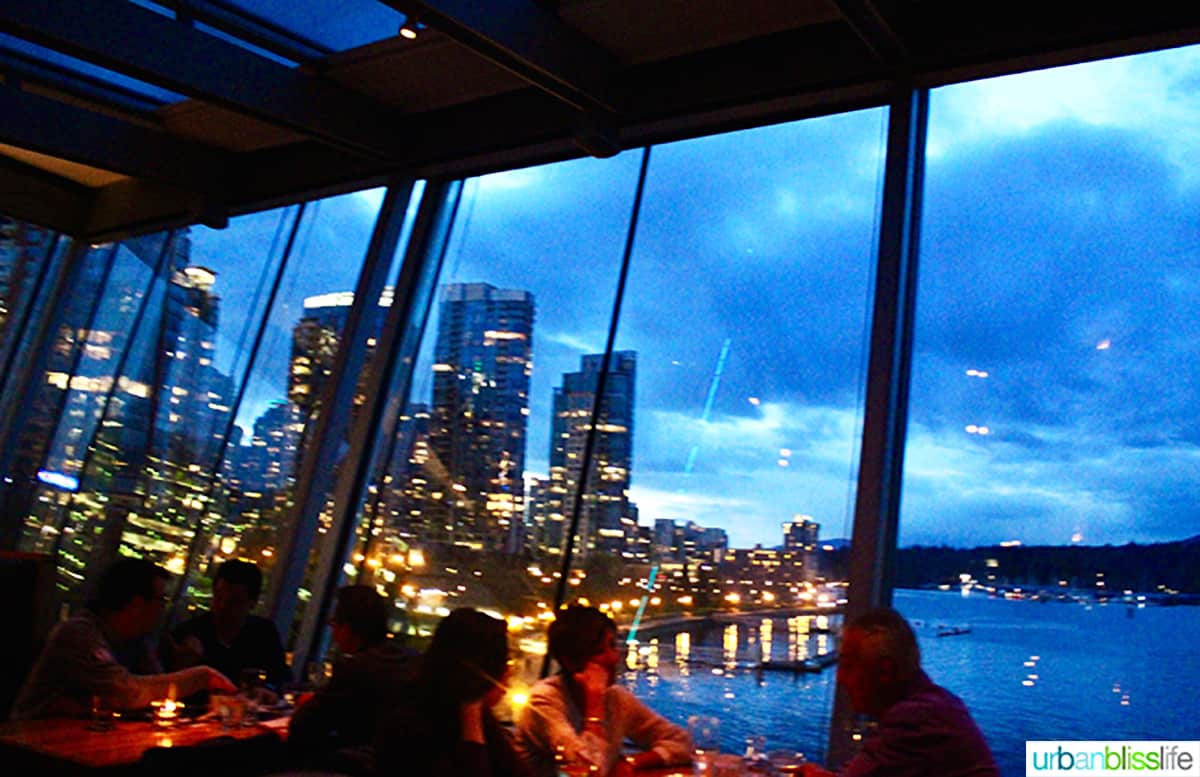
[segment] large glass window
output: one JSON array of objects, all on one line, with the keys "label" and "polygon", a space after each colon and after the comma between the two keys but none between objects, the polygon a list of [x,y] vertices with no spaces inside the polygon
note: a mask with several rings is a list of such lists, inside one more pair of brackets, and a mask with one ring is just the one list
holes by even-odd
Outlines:
[{"label": "large glass window", "polygon": [[1200,73],[1200,52],[1192,48],[944,88],[932,93],[917,323],[900,542],[897,606],[915,621],[931,676],[965,698],[996,752],[1003,774],[1022,774],[1025,740],[1173,739],[1193,730],[1200,704],[1191,690],[1200,680],[1192,646],[1200,624],[1196,607],[1165,607],[1197,593],[1195,536],[1199,533],[1195,407],[1200,401],[1200,316],[1194,299],[1200,272],[1196,124],[1200,117],[1194,86]]},{"label": "large glass window", "polygon": [[[724,749],[741,753],[749,735],[766,734],[768,747],[800,749],[814,759],[822,753],[833,694],[834,608],[845,596],[844,544],[848,536],[862,411],[861,404],[886,110],[873,110],[654,147],[642,211],[580,525],[578,566],[607,584],[603,603],[630,632],[629,680],[640,695],[681,724],[695,712],[719,716]],[[589,419],[571,411],[592,406],[600,356],[587,356],[559,378],[567,451]],[[573,489],[579,476],[568,464],[565,476]]]},{"label": "large glass window", "polygon": [[577,365],[582,354],[603,350],[637,175],[637,153],[604,161],[588,159],[482,177],[465,182],[457,219],[449,239],[415,367],[408,403],[383,447],[387,451],[363,507],[359,543],[348,563],[348,579],[371,583],[393,596],[417,645],[450,608],[473,605],[508,619],[519,654],[515,691],[536,679],[545,650],[544,633],[562,573],[561,533],[550,554],[542,552],[542,535],[528,523],[547,488],[557,378]]},{"label": "large glass window", "polygon": [[290,532],[296,465],[305,446],[314,444],[307,433],[340,344],[339,337],[383,194],[378,189],[242,217],[223,230],[195,227],[94,248],[84,256],[78,298],[92,301],[66,307],[57,345],[24,428],[29,450],[18,469],[29,486],[24,547],[57,554],[61,588],[73,602],[88,593],[87,584],[119,554],[144,556],[190,581],[190,606],[207,599],[209,566],[227,558],[249,558],[270,573],[281,532]]}]

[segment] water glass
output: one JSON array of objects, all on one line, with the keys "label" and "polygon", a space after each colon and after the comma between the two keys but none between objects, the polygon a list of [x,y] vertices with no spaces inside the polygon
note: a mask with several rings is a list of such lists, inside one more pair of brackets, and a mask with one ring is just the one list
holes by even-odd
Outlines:
[{"label": "water glass", "polygon": [[694,715],[688,718],[688,726],[694,749],[693,767],[695,777],[711,777],[714,773],[712,769],[714,757],[720,753],[720,723],[718,718],[712,716]]},{"label": "water glass", "polygon": [[246,715],[246,699],[238,694],[221,693],[215,692],[211,694],[212,709],[222,724],[223,729],[227,730],[244,726]]},{"label": "water glass", "polygon": [[775,773],[781,775],[799,774],[803,768],[805,761],[804,753],[788,750],[773,750],[768,755],[768,759]]},{"label": "water glass", "polygon": [[93,731],[110,731],[115,728],[116,712],[106,698],[102,695],[93,695],[91,701],[91,707],[90,722],[87,728]]}]

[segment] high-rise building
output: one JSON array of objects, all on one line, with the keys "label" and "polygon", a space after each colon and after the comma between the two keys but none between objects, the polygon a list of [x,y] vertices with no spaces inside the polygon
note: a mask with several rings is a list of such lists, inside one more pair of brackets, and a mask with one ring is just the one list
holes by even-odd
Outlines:
[{"label": "high-rise building", "polygon": [[[353,292],[335,292],[309,297],[304,300],[304,315],[294,327],[288,386],[288,398],[303,411],[305,419],[315,410],[325,383],[330,378],[354,296]],[[382,331],[387,310],[392,301],[393,289],[389,287],[382,293],[379,305],[372,308],[373,320],[368,322],[367,362],[372,358],[377,339]],[[355,407],[361,406],[363,399],[361,393],[356,393],[354,400]]]},{"label": "high-rise building", "polygon": [[793,520],[783,524],[784,544],[784,549],[811,552],[816,550],[820,526],[810,516],[798,514],[793,516]]},{"label": "high-rise building", "polygon": [[528,291],[497,288],[487,283],[457,283],[444,286],[440,294],[429,439],[429,487],[430,535],[424,539],[480,550],[518,552],[524,515],[524,474],[535,299]]},{"label": "high-rise building", "polygon": [[[629,558],[646,553],[637,531],[637,509],[628,496],[632,460],[636,352],[619,350],[612,355],[596,426],[589,478],[583,493],[575,551],[584,559],[589,552],[599,550]],[[550,460],[550,481],[534,522],[541,525],[540,545],[543,553],[553,555],[561,552],[574,507],[575,494],[582,479],[581,472],[603,361],[602,354],[582,356],[580,371],[563,375],[561,386],[554,391]]]}]

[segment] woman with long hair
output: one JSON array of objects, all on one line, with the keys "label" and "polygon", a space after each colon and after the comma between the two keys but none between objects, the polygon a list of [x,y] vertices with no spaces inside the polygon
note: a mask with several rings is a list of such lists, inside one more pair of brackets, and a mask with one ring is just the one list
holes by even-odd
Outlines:
[{"label": "woman with long hair", "polygon": [[409,692],[380,728],[377,745],[379,775],[435,775],[439,777],[525,777],[527,773],[490,709],[504,697],[508,652],[506,623],[472,608],[459,608],[443,619],[437,628]]},{"label": "woman with long hair", "polygon": [[[651,710],[628,690],[613,683],[622,658],[614,621],[596,608],[575,605],[559,612],[548,633],[548,650],[560,666],[560,673],[535,684],[519,724],[517,748],[536,777],[554,776],[557,760],[588,767],[610,777],[623,777],[637,770],[689,761],[692,747],[687,732]],[[642,752],[624,755],[625,739],[631,740]]]}]

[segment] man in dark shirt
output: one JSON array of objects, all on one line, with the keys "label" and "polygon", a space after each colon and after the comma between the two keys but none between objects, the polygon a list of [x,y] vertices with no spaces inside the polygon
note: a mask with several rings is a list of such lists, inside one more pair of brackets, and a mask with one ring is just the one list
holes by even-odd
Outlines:
[{"label": "man in dark shirt", "polygon": [[[168,674],[161,673],[150,655],[137,654],[161,617],[169,573],[142,559],[122,559],[109,568],[99,580],[96,599],[84,610],[55,627],[16,700],[11,715],[16,719],[88,714],[94,704],[109,710],[135,710],[174,693],[183,696],[207,690],[232,691],[233,686],[228,679],[211,667],[199,665]],[[117,655],[117,646],[130,646],[125,665]]]},{"label": "man in dark shirt", "polygon": [[356,585],[340,588],[330,622],[333,638],[341,655],[335,663],[328,683],[299,705],[290,722],[288,743],[304,761],[322,766],[331,766],[343,771],[371,773],[373,756],[368,745],[373,740],[379,719],[399,702],[413,670],[416,652],[403,647],[392,637],[388,628],[390,603],[371,586]]},{"label": "man in dark shirt", "polygon": [[264,673],[266,682],[277,687],[287,682],[290,676],[278,631],[269,619],[249,614],[261,593],[262,575],[255,565],[245,561],[231,560],[221,565],[215,577],[210,611],[180,623],[172,630],[170,644],[164,646],[164,662],[174,669],[203,663],[214,667],[236,682],[242,680],[244,670],[259,670]]},{"label": "man in dark shirt", "polygon": [[[860,752],[842,767],[841,777],[934,777],[1000,777],[989,747],[960,698],[933,683],[920,667],[920,654],[914,633],[902,616],[893,610],[880,607],[853,620],[844,630],[839,659],[837,683],[848,692],[854,711],[876,717],[879,729],[864,743]],[[828,777],[830,773],[810,763],[804,769],[804,777]]]}]

